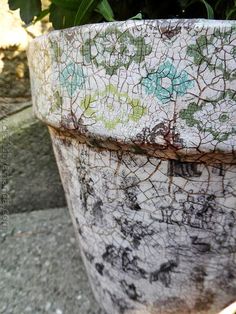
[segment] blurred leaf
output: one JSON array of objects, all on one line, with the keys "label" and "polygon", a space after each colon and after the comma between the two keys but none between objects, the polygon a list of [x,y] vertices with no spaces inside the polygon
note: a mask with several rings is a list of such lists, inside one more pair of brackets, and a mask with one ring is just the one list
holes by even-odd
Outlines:
[{"label": "blurred leaf", "polygon": [[[165,0],[161,1],[155,0],[50,0],[50,5],[48,9],[41,11],[41,0],[8,0],[9,6],[11,10],[20,9],[20,15],[22,20],[27,24],[32,21],[36,22],[40,20],[48,14],[54,28],[59,29],[89,23],[94,23],[106,20],[107,21],[122,20],[132,19],[139,20],[144,18],[151,19],[170,18],[174,17],[193,18],[206,16],[210,19],[232,19],[236,18],[236,0]],[[138,12],[142,13],[135,14]]]},{"label": "blurred leaf", "polygon": [[234,8],[232,8],[228,13],[227,11],[226,19],[232,19],[236,18],[236,7]]},{"label": "blurred leaf", "polygon": [[74,22],[73,24],[76,15],[76,11],[71,10],[59,7],[53,3],[52,3],[49,8],[50,12],[49,21],[52,22],[54,29],[61,29],[70,27],[74,26]]},{"label": "blurred leaf", "polygon": [[[221,4],[222,0],[218,0],[216,3],[214,8],[215,8],[216,11],[218,9],[219,5]],[[223,1],[224,1],[224,0]]]},{"label": "blurred leaf", "polygon": [[190,0],[178,0],[179,3],[182,9],[184,9],[191,5],[194,1]]},{"label": "blurred leaf", "polygon": [[50,11],[49,9],[49,8],[42,11],[38,14],[36,18],[33,22],[34,23],[35,23],[41,20],[46,16],[48,15]]},{"label": "blurred leaf", "polygon": [[[205,7],[207,12],[207,18],[210,19],[214,19],[214,11],[211,5],[205,0],[179,0],[180,6],[181,4],[182,9],[185,9],[190,7],[196,3],[197,3],[201,2],[200,3],[204,4]],[[222,0],[218,0],[220,1]]]},{"label": "blurred leaf", "polygon": [[[81,1],[79,0],[51,0],[51,2],[61,8],[71,10],[77,10],[79,5]],[[29,0],[24,0],[27,1]]]},{"label": "blurred leaf", "polygon": [[210,4],[209,3],[208,4],[206,0],[201,0],[201,1],[205,6],[207,11],[207,15],[208,19],[214,19],[214,11]]},{"label": "blurred leaf", "polygon": [[109,0],[102,0],[97,6],[95,11],[101,14],[105,19],[105,20],[110,22],[115,21],[114,18],[114,14],[112,9],[108,1]]},{"label": "blurred leaf", "polygon": [[138,13],[138,14],[130,18],[130,20],[142,20],[143,19],[142,14],[143,13]]},{"label": "blurred leaf", "polygon": [[76,13],[74,21],[74,25],[80,25],[84,24],[89,23],[89,19],[92,12],[93,11],[94,11],[98,4],[100,0],[81,0],[77,9],[77,13]]},{"label": "blurred leaf", "polygon": [[24,24],[29,24],[34,18],[34,17],[39,15],[41,11],[41,0],[9,0],[8,3],[9,3],[9,7],[11,10],[15,10],[19,8],[20,8],[20,15],[21,19],[26,23]]}]

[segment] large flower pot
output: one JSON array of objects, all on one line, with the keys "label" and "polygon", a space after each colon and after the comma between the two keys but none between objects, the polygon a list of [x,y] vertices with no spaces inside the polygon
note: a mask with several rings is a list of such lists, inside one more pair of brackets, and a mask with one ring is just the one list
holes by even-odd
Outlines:
[{"label": "large flower pot", "polygon": [[207,313],[217,313],[236,299],[236,155],[236,22],[197,20],[151,20],[96,24],[56,31],[34,40],[28,49],[34,108],[37,116],[49,126],[55,153],[83,258],[96,299],[108,314]]}]

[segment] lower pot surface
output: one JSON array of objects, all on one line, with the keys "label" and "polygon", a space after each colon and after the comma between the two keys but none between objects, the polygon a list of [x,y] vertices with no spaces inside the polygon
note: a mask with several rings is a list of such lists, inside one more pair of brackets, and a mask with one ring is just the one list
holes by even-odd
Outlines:
[{"label": "lower pot surface", "polygon": [[169,313],[173,314],[196,313],[217,313],[236,298],[235,258],[236,248],[235,210],[236,206],[236,166],[220,164],[214,165],[180,162],[172,160],[162,160],[157,158],[118,151],[101,150],[81,143],[75,139],[61,136],[51,128],[52,139],[69,206],[79,240],[82,253],[94,293],[99,302],[109,314],[150,314]]}]

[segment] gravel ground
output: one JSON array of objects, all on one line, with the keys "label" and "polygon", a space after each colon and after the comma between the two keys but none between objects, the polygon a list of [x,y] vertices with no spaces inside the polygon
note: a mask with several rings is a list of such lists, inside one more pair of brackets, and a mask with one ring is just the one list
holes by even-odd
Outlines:
[{"label": "gravel ground", "polygon": [[44,313],[57,314],[104,314],[99,308],[93,297],[79,252],[78,248],[75,242],[72,224],[70,220],[69,214],[66,208],[59,208],[27,213],[13,214],[9,216],[7,231],[1,233],[0,240],[0,313],[9,314],[40,314]]}]

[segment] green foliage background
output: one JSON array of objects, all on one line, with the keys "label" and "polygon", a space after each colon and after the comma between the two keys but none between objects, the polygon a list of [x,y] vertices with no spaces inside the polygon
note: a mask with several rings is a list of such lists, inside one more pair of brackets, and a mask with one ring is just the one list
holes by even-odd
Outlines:
[{"label": "green foliage background", "polygon": [[136,19],[184,18],[236,19],[236,0],[148,0],[50,0],[49,7],[42,11],[42,5],[41,0],[9,0],[9,6],[11,10],[20,9],[20,15],[22,19],[26,24],[33,23],[49,15],[49,19],[52,23],[55,29],[60,29],[83,24],[117,20]]}]

